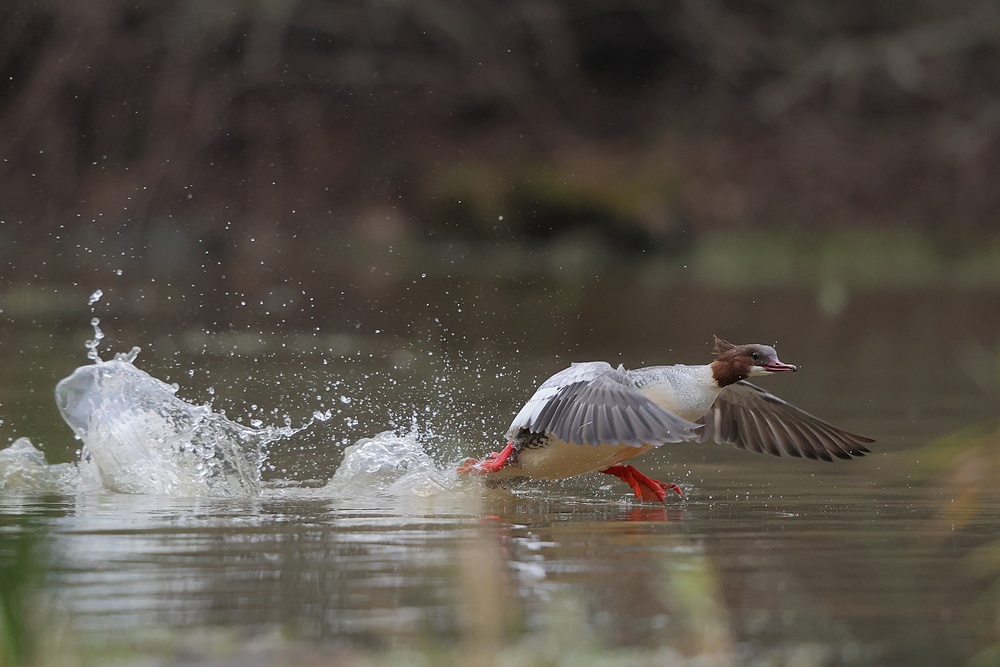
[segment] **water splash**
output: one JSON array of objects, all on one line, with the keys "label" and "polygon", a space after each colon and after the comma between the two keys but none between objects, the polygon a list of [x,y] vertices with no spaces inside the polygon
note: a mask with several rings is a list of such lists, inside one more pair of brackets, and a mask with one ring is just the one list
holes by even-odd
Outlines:
[{"label": "water splash", "polygon": [[257,495],[260,491],[260,472],[268,444],[295,433],[292,428],[249,428],[228,420],[205,406],[192,405],[175,396],[176,389],[135,367],[131,362],[138,350],[134,347],[132,352],[112,360],[81,367],[57,384],[55,395],[60,413],[84,445],[80,465],[84,475],[96,479],[103,489],[125,493],[147,493],[188,496],[203,495]]},{"label": "water splash", "polygon": [[46,461],[44,454],[34,446],[28,438],[23,437],[17,439],[7,448],[0,450],[0,491],[6,494],[22,492],[33,493],[68,493],[77,489],[80,482],[80,475],[76,465],[70,463],[50,464]]},{"label": "water splash", "polygon": [[364,438],[346,449],[343,461],[330,480],[324,488],[324,494],[337,498],[372,498],[380,495],[400,497],[411,496],[426,498],[466,486],[465,480],[457,478],[454,466],[444,466],[437,464],[424,448],[415,432],[401,436],[391,431],[386,431],[369,438]]},{"label": "water splash", "polygon": [[[320,423],[343,415],[348,429],[356,428],[365,411],[381,413],[383,427],[393,429],[348,445],[364,432],[325,443],[346,446],[343,462],[323,491],[325,496],[356,499],[384,496],[428,497],[468,484],[455,478],[454,466],[439,466],[428,452],[447,456],[450,449],[460,450],[470,428],[459,415],[477,414],[457,398],[465,395],[453,383],[455,376],[464,377],[471,369],[466,359],[459,369],[429,353],[430,366],[439,366],[429,379],[410,378],[417,381],[396,405],[382,405],[383,393],[371,391],[369,375],[365,375],[359,391],[343,393],[342,378],[326,384],[324,393],[316,394],[320,406],[298,429],[286,415],[283,427],[271,427],[255,417],[244,427],[207,407],[190,404],[175,396],[180,387],[163,382],[133,365],[141,348],[115,354],[111,360],[101,359],[100,347],[105,338],[98,316],[89,320],[95,335],[84,343],[91,365],[83,366],[57,384],[55,396],[61,415],[83,444],[78,468],[82,490],[108,490],[116,492],[186,496],[218,495],[253,496],[262,493],[262,476],[270,445]],[[88,300],[92,308],[104,295],[97,289]],[[295,487],[294,480],[276,480],[274,486]],[[320,454],[313,446],[307,445],[299,451]],[[385,381],[398,390],[398,380],[392,376]]]},{"label": "water splash", "polygon": [[96,363],[102,363],[98,350],[100,343],[105,337],[105,335],[99,326],[100,322],[100,318],[94,317],[90,323],[94,330],[94,338],[85,341],[84,345],[87,350],[87,358]]}]

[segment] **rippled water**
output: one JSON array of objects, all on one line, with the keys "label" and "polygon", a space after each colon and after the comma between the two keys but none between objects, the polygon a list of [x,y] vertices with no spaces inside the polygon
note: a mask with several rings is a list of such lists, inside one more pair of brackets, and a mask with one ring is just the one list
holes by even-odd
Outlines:
[{"label": "rippled water", "polygon": [[[17,331],[3,349],[12,370],[0,401],[0,434],[29,437],[49,461],[20,441],[16,475],[0,456],[0,548],[13,575],[16,554],[29,550],[38,575],[35,604],[45,620],[32,628],[51,652],[76,655],[90,664],[259,664],[370,659],[397,664],[596,664],[933,665],[992,660],[998,640],[1000,557],[995,435],[998,315],[981,307],[996,295],[860,293],[842,313],[826,315],[813,293],[791,290],[749,295],[688,289],[676,294],[598,286],[591,290],[515,291],[504,297],[554,314],[561,333],[500,303],[474,301],[481,314],[441,319],[441,302],[422,317],[405,310],[382,331],[321,337],[304,329],[259,335],[253,352],[247,339],[178,322],[102,324],[121,348],[146,347],[134,363],[161,389],[165,406],[212,415],[248,432],[272,429],[257,491],[212,495],[171,487],[89,486],[76,477],[80,443],[59,416],[51,391],[85,360],[88,314],[67,334],[52,333],[47,347]],[[645,455],[635,465],[654,477],[681,482],[688,497],[662,505],[636,502],[625,485],[601,475],[495,491],[453,474],[454,462],[495,448],[512,415],[540,380],[574,360],[603,359],[628,365],[703,361],[711,334],[770,343],[802,373],[763,380],[769,390],[846,428],[877,438],[872,455],[856,461],[831,463],[775,459],[716,445],[680,444]],[[704,308],[701,323],[675,317],[679,305],[724,304],[723,314]],[[144,481],[162,481],[145,468]],[[966,434],[931,446],[956,431]]]}]

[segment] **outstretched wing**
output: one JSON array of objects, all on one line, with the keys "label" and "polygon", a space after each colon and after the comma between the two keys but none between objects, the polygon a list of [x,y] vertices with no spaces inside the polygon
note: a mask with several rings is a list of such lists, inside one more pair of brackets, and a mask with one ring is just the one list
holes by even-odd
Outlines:
[{"label": "outstretched wing", "polygon": [[833,457],[848,459],[871,452],[864,446],[874,440],[844,431],[790,404],[757,386],[745,381],[741,381],[726,387],[719,395],[712,407],[703,419],[705,427],[699,434],[699,440],[726,443],[755,452],[831,461]]},{"label": "outstretched wing", "polygon": [[592,445],[608,444],[634,447],[695,440],[701,426],[664,410],[636,391],[623,368],[616,369],[606,362],[575,363],[545,381],[515,417],[506,436],[512,440],[524,429],[531,433],[549,433],[568,443]]}]

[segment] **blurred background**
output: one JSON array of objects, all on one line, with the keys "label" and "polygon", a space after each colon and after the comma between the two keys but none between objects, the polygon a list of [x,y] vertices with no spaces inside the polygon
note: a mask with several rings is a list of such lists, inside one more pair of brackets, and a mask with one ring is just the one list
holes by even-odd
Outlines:
[{"label": "blurred background", "polygon": [[330,248],[365,240],[381,244],[427,241],[546,244],[574,236],[620,252],[690,253],[713,234],[767,233],[779,248],[793,234],[816,235],[846,228],[894,232],[908,251],[952,257],[981,252],[984,238],[995,244],[1000,179],[1000,8],[990,1],[858,2],[653,2],[638,0],[479,2],[372,0],[356,3],[278,0],[198,2],[58,2],[10,0],[0,9],[0,272],[7,280],[54,278],[117,258],[125,269],[176,275],[212,262],[238,273],[265,260],[264,271],[323,271]]}]

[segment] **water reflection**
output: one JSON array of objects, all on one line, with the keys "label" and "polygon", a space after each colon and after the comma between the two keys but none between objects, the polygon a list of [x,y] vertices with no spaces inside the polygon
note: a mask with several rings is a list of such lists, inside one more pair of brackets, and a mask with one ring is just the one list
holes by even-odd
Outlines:
[{"label": "water reflection", "polygon": [[[934,520],[926,528],[929,538],[939,544],[960,548],[956,564],[962,576],[961,585],[970,592],[968,603],[956,610],[977,650],[969,664],[988,665],[1000,664],[1000,542],[996,535],[996,518],[1000,514],[1000,427],[993,425],[973,425],[934,441],[918,452],[916,462],[923,462],[922,474],[941,488],[935,501],[936,509]],[[1000,369],[995,360],[990,359],[989,366]]]},{"label": "water reflection", "polygon": [[[134,497],[126,504],[117,496],[81,498],[48,521],[56,562],[48,579],[62,609],[82,631],[104,633],[219,626],[255,631],[276,625],[302,641],[350,640],[352,646],[381,651],[434,639],[446,645],[491,645],[514,654],[543,636],[560,650],[599,654],[619,648],[648,655],[707,656],[724,662],[803,650],[817,659],[803,664],[831,664],[844,655],[879,656],[878,646],[852,634],[849,608],[831,610],[841,573],[827,571],[828,582],[809,579],[809,570],[824,571],[843,551],[812,558],[811,565],[795,562],[836,543],[810,523],[811,536],[795,535],[802,523],[775,513],[757,516],[757,528],[749,530],[744,510],[694,502],[682,507],[638,507],[626,502],[604,504],[583,498],[545,501],[499,493],[487,496],[479,513],[424,514],[346,507],[334,501],[290,496],[245,502]],[[844,527],[830,521],[825,529],[834,533]]]},{"label": "water reflection", "polygon": [[[664,507],[565,493],[560,499],[537,491],[486,491],[465,511],[442,502],[436,509],[394,498],[378,509],[314,496],[310,490],[274,489],[255,501],[105,495],[70,498],[3,498],[0,513],[7,521],[34,515],[34,529],[50,545],[47,585],[57,600],[56,608],[80,630],[127,642],[154,632],[203,628],[226,628],[255,635],[277,627],[297,642],[347,641],[358,650],[389,651],[432,643],[447,655],[502,655],[515,660],[533,650],[591,658],[619,651],[642,660],[665,659],[679,663],[698,655],[725,664],[761,661],[765,664],[930,664],[964,652],[959,611],[969,590],[937,567],[943,557],[941,540],[927,540],[927,528],[937,520],[940,503],[921,490],[884,489],[875,493],[873,506],[856,506],[857,490],[843,489],[841,501],[800,489],[764,503],[733,498],[716,480],[704,480],[691,500]],[[954,639],[932,645],[925,630],[934,624]]]},{"label": "water reflection", "polygon": [[342,634],[361,639],[430,631],[436,628],[414,627],[408,619],[428,617],[411,613],[415,605],[429,612],[444,608],[445,587],[426,587],[428,581],[447,578],[454,521],[389,517],[367,512],[342,511],[330,514],[324,501],[266,502],[238,506],[164,501],[160,498],[141,498],[124,506],[110,497],[81,503],[72,514],[54,523],[60,564],[53,576],[68,608],[88,631],[162,626],[285,624],[303,636],[334,636]]}]

